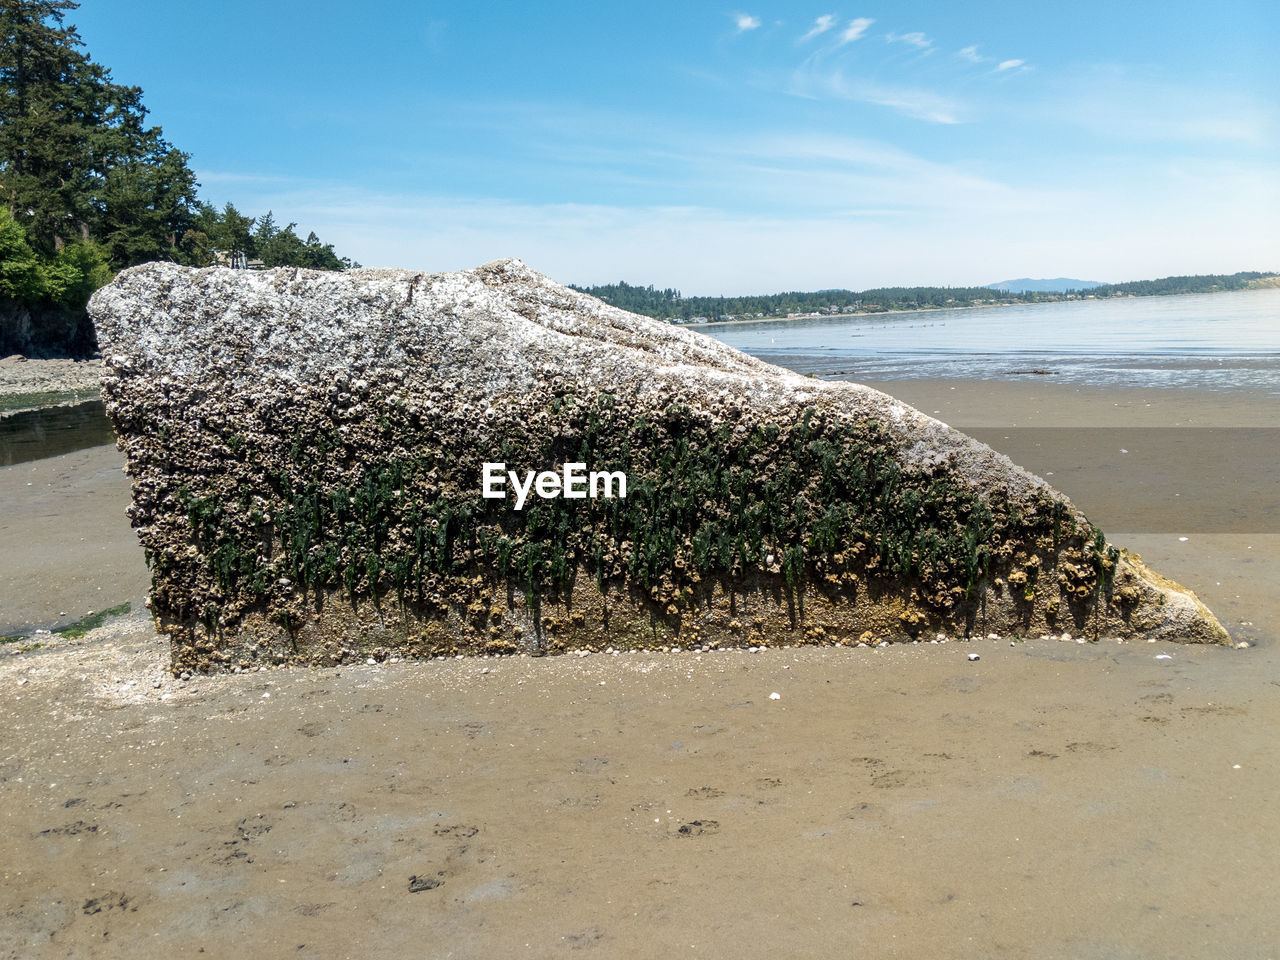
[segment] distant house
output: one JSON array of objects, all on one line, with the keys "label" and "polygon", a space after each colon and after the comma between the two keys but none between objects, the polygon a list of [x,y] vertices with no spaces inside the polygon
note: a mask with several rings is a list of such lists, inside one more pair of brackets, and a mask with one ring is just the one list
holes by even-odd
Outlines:
[{"label": "distant house", "polygon": [[211,252],[215,265],[229,267],[233,269],[263,270],[268,269],[262,259],[248,259],[246,254],[241,251],[229,252],[215,249]]}]

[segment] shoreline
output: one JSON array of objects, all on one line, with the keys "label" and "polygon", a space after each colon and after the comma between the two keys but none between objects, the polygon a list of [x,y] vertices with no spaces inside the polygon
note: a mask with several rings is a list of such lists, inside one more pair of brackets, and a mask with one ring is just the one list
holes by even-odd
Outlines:
[{"label": "shoreline", "polygon": [[20,413],[73,405],[100,398],[101,360],[86,360],[25,358],[19,354],[0,359],[0,421]]},{"label": "shoreline", "polygon": [[736,320],[709,320],[704,323],[677,322],[660,318],[652,318],[673,325],[695,329],[712,326],[732,326],[742,324],[771,323],[782,323],[800,320],[812,320],[877,317],[890,315],[935,314],[941,312],[960,312],[974,310],[1075,302],[1107,302],[1113,300],[1146,300],[1193,296],[1209,296],[1224,293],[1237,293],[1276,288],[1277,284],[1268,284],[1236,290],[1201,291],[1197,292],[1117,296],[1104,298],[1092,297],[1063,298],[1055,300],[1046,300],[986,303],[963,306],[921,307],[909,309],[888,308],[880,311],[864,311],[834,314],[804,314],[791,317],[755,317]]},{"label": "shoreline", "polygon": [[980,304],[964,306],[952,306],[899,309],[890,308],[880,311],[861,311],[833,314],[802,314],[784,317],[755,317],[732,320],[709,320],[704,323],[678,322],[671,320],[660,320],[672,325],[697,329],[714,326],[732,326],[744,324],[773,323],[784,323],[802,320],[830,320],[884,316],[908,316],[914,314],[932,314],[942,312],[958,312],[981,309],[1001,308],[1046,303],[1071,302],[1070,301],[1040,301]]}]

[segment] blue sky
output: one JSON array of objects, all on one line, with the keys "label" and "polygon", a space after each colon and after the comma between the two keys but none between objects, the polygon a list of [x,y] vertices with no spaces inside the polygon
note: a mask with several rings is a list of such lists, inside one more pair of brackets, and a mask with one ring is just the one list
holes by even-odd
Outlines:
[{"label": "blue sky", "polygon": [[90,53],[121,82],[142,86],[152,119],[191,157],[206,199],[298,222],[363,264],[445,271],[513,255],[566,284],[632,281],[709,294],[905,284],[971,284],[1024,276],[1060,276],[1116,281],[1184,273],[1280,268],[1280,77],[1274,45],[1280,34],[1280,5],[1273,1],[1009,3],[593,3],[519,4],[220,0],[209,5],[136,0],[86,0],[72,16]]}]

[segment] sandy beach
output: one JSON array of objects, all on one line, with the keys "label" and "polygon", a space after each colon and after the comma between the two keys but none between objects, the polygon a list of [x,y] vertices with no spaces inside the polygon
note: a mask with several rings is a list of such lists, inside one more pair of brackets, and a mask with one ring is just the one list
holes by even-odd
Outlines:
[{"label": "sandy beach", "polygon": [[[0,957],[560,957],[571,951],[602,957],[1211,957],[1262,958],[1280,956],[1270,905],[1280,894],[1280,773],[1273,742],[1280,716],[1280,551],[1274,471],[1257,445],[1276,428],[1273,400],[1242,392],[1090,389],[1032,381],[1000,383],[902,381],[875,385],[992,444],[1056,484],[1155,569],[1192,587],[1247,649],[1029,639],[898,646],[465,660],[226,675],[180,683],[167,674],[167,649],[140,612],[80,638],[0,645],[5,737],[0,752]],[[13,548],[0,555],[0,622],[52,623],[142,596],[148,575],[124,514],[129,488],[115,449],[102,447],[0,469],[0,530]]]}]

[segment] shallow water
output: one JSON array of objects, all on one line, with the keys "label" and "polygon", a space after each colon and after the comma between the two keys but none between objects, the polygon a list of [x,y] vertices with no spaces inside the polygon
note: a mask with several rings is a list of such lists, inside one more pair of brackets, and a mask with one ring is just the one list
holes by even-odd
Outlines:
[{"label": "shallow water", "polygon": [[115,433],[105,414],[102,400],[94,400],[75,405],[54,407],[20,413],[0,420],[0,466],[8,466],[59,455],[90,447],[115,443]]},{"label": "shallow water", "polygon": [[734,347],[785,367],[830,377],[998,379],[1044,377],[1059,381],[1100,385],[1175,386],[1208,389],[1256,389],[1280,394],[1280,289],[1211,294],[1035,304],[871,316],[847,316],[711,325],[697,329]]}]

